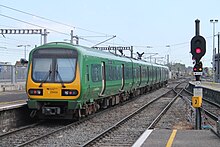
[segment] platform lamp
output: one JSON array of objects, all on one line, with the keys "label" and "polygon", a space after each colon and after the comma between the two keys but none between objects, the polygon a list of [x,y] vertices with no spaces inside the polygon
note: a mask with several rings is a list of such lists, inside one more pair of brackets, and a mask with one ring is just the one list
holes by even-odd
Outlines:
[{"label": "platform lamp", "polygon": [[215,24],[219,21],[216,19],[211,19],[210,22],[211,23],[213,24],[213,56],[212,60],[213,74],[213,81],[215,81],[215,72],[214,74],[215,70],[214,72],[215,66]]},{"label": "platform lamp", "polygon": [[24,58],[26,59],[27,46],[28,47],[32,46],[30,45],[19,45],[16,47],[24,47]]}]

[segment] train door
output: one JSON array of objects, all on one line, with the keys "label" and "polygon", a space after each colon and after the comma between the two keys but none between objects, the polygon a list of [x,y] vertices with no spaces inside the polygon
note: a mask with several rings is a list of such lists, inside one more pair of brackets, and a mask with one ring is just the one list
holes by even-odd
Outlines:
[{"label": "train door", "polygon": [[147,84],[149,84],[150,75],[149,72],[149,67],[147,67],[147,76],[146,74],[147,78]]},{"label": "train door", "polygon": [[90,73],[91,73],[89,70],[89,66],[87,63],[85,73],[85,84],[86,90],[85,94],[86,92],[85,99],[89,100],[91,97],[90,95],[91,93],[90,94],[91,90],[90,83],[92,79],[92,77],[90,77]]},{"label": "train door", "polygon": [[100,96],[104,95],[104,94],[106,87],[106,71],[105,62],[102,62],[101,66],[102,74],[102,89],[100,93]]},{"label": "train door", "polygon": [[90,83],[89,70],[89,65],[86,65],[86,80],[87,90],[88,92],[87,93],[91,92],[90,91]]},{"label": "train door", "polygon": [[141,85],[142,79],[142,69],[140,65],[139,68],[139,74],[138,72],[139,76],[139,87]]},{"label": "train door", "polygon": [[122,77],[122,82],[121,89],[119,90],[123,91],[125,83],[125,70],[124,72],[125,68],[124,70],[124,65],[123,63],[121,67]]}]

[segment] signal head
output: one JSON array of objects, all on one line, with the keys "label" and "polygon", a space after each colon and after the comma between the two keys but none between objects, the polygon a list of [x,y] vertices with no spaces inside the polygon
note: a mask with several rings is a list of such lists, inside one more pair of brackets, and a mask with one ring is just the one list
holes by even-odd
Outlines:
[{"label": "signal head", "polygon": [[196,48],[195,51],[198,55],[199,54],[202,52],[202,49],[200,48]]},{"label": "signal head", "polygon": [[193,68],[193,72],[202,72],[203,71],[203,67],[202,62],[198,62],[200,63],[196,63]]},{"label": "signal head", "polygon": [[204,55],[205,55],[206,51],[206,42],[204,38],[204,37],[197,35],[198,36],[194,36],[191,41],[191,53],[193,57],[196,61],[197,64]]}]

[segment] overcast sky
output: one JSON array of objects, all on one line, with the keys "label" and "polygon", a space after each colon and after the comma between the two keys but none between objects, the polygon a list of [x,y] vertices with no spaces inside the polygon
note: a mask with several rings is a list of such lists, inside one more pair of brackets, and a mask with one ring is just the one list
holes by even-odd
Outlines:
[{"label": "overcast sky", "polygon": [[[40,28],[40,27],[49,29],[48,42],[55,41],[62,41],[70,38],[70,30],[73,29],[75,35],[81,36],[80,45],[92,46],[115,35],[117,37],[100,46],[134,46],[135,52],[145,52],[145,57],[149,57],[149,53],[158,53],[157,58],[164,57],[169,54],[170,58],[170,62],[175,63],[179,62],[191,67],[192,65],[190,50],[190,40],[195,34],[195,20],[200,18],[200,34],[206,38],[207,44],[207,53],[202,59],[204,66],[211,66],[212,56],[212,44],[213,24],[210,23],[210,19],[219,19],[220,9],[220,0],[185,0],[183,1],[177,0],[97,0],[33,0],[1,0],[0,4],[6,6],[43,17],[69,25],[74,27],[66,26],[42,19],[17,12],[0,6],[0,28]],[[36,45],[40,45],[40,35],[5,35],[5,39],[1,34],[0,39],[0,61],[13,63],[24,56],[24,47],[18,48],[17,45],[32,45],[27,48],[29,52]],[[5,17],[15,18],[36,25],[36,26],[31,25],[10,19]],[[216,24],[216,33],[218,33],[220,22]],[[216,48],[217,46],[217,37],[216,39]],[[54,32],[55,30],[61,33]]]}]

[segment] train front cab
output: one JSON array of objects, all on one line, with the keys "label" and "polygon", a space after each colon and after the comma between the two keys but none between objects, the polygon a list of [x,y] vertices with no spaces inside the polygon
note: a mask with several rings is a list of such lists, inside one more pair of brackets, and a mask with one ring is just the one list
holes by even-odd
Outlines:
[{"label": "train front cab", "polygon": [[28,105],[29,109],[33,110],[31,114],[37,113],[39,118],[59,118],[68,119],[74,117],[70,114],[79,106],[77,100],[80,95],[80,78],[79,65],[77,61],[78,57],[78,54],[76,50],[64,48],[60,49],[61,48],[41,48],[33,50],[30,54],[29,67],[28,76],[26,84],[26,91],[28,95]]}]

